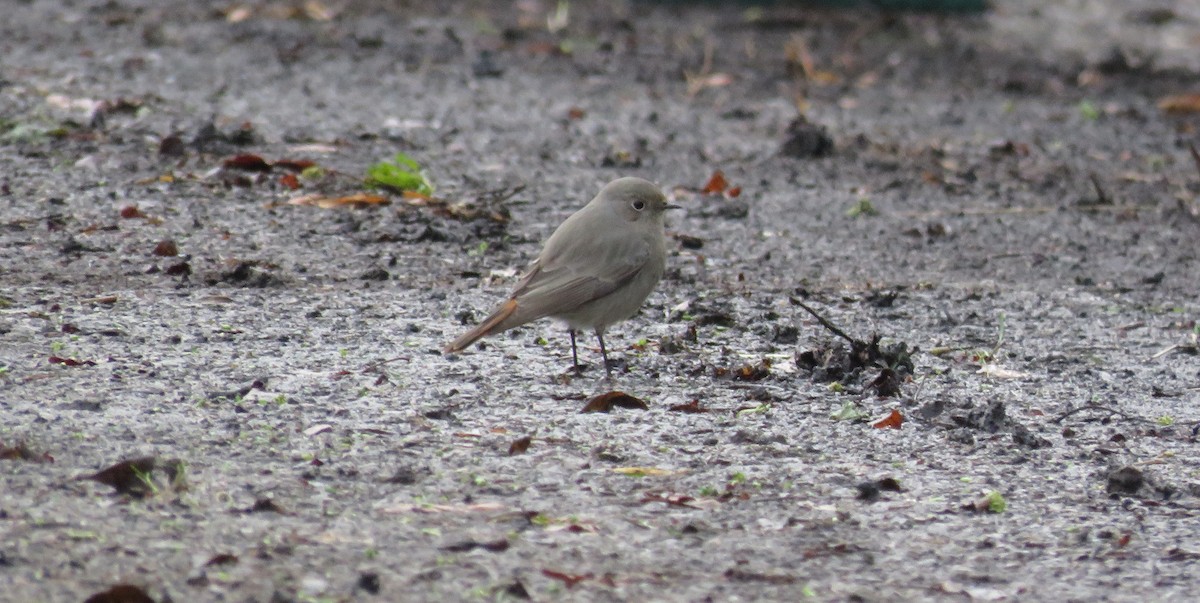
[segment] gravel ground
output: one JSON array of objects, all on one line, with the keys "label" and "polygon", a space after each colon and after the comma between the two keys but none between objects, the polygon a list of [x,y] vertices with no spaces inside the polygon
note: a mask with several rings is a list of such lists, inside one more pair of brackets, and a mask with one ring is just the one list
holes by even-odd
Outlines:
[{"label": "gravel ground", "polygon": [[[451,3],[445,10],[400,2],[214,4],[140,0],[13,2],[0,29],[0,447],[0,600],[23,601],[229,601],[583,600],[588,601],[1190,601],[1200,584],[1198,288],[1200,219],[1200,113],[1185,106],[1200,74],[1200,9],[1188,1],[1009,1],[984,15],[955,16],[674,3]],[[590,341],[580,349],[587,371],[573,376],[566,331],[544,320],[449,357],[438,350],[499,302],[552,229],[608,181],[627,174],[657,181],[684,210],[671,217],[668,274],[638,316],[609,330],[614,379],[607,380]],[[363,188],[367,168],[400,152],[418,161],[435,187],[432,197]],[[591,398],[619,389],[646,406],[580,413]]]}]

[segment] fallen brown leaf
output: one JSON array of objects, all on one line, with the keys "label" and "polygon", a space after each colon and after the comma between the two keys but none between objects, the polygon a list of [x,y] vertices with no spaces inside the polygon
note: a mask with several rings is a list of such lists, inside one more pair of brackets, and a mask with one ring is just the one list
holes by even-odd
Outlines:
[{"label": "fallen brown leaf", "polygon": [[297,176],[293,173],[288,173],[280,175],[279,181],[282,186],[290,190],[296,190],[301,188],[301,184]]},{"label": "fallen brown leaf", "polygon": [[273,167],[285,169],[296,172],[301,172],[309,168],[314,167],[318,164],[315,161],[305,160],[280,159],[273,163]]},{"label": "fallen brown leaf", "polygon": [[84,603],[155,603],[153,599],[140,587],[128,584],[121,584],[110,587],[108,590],[96,593],[86,599]]},{"label": "fallen brown leaf", "polygon": [[21,442],[16,445],[11,447],[0,445],[0,460],[12,460],[38,462],[54,462],[53,457],[47,453],[38,454],[28,447],[27,443]]},{"label": "fallen brown leaf", "polygon": [[542,574],[549,578],[562,581],[567,588],[571,589],[581,582],[593,578],[593,574],[576,575],[560,572],[555,570],[543,569]]},{"label": "fallen brown leaf", "polygon": [[882,418],[871,423],[873,427],[881,429],[885,428],[900,429],[904,420],[903,415],[897,410],[893,409],[889,414]]},{"label": "fallen brown leaf", "polygon": [[176,243],[172,240],[167,239],[159,242],[155,247],[153,251],[154,255],[162,257],[172,257],[178,255],[178,248]]},{"label": "fallen brown leaf", "polygon": [[330,197],[319,194],[313,194],[292,198],[286,202],[290,205],[302,205],[313,206],[328,209],[346,206],[365,207],[373,205],[385,205],[390,203],[389,197],[364,193],[357,193],[351,195],[336,197]]},{"label": "fallen brown leaf", "polygon": [[672,506],[691,508],[697,508],[692,504],[695,498],[684,494],[676,493],[659,492],[661,493],[646,493],[641,500],[642,504],[653,503],[663,503]]},{"label": "fallen brown leaf", "polygon": [[515,455],[524,454],[528,449],[532,442],[532,436],[526,436],[517,440],[516,440],[511,443],[508,453],[510,456]]},{"label": "fallen brown leaf", "polygon": [[68,367],[89,366],[95,366],[96,362],[89,360],[84,360],[82,361],[74,358],[70,358],[54,356],[49,356],[48,361],[52,364],[61,364]]},{"label": "fallen brown leaf", "polygon": [[206,567],[229,564],[235,564],[240,560],[236,555],[227,553],[221,553],[215,555],[204,564]]},{"label": "fallen brown leaf", "polygon": [[729,185],[721,170],[715,170],[700,192],[709,195],[720,194],[726,191]]},{"label": "fallen brown leaf", "polygon": [[1177,115],[1195,113],[1200,113],[1200,92],[1171,95],[1164,97],[1159,100],[1158,106],[1164,113]]},{"label": "fallen brown leaf", "polygon": [[613,391],[591,398],[581,411],[581,413],[602,412],[608,413],[615,407],[633,409],[648,410],[648,405],[642,400],[624,392],[617,391]]},{"label": "fallen brown leaf", "polygon": [[693,413],[691,414],[709,412],[711,411],[706,407],[701,406],[698,399],[694,399],[687,403],[670,406],[668,410],[674,412]]},{"label": "fallen brown leaf", "polygon": [[252,506],[243,511],[247,513],[270,512],[281,514],[288,514],[285,510],[272,499],[268,498],[258,498]]},{"label": "fallen brown leaf", "polygon": [[252,154],[240,154],[223,161],[223,167],[230,169],[236,169],[246,171],[254,171],[265,172],[271,170],[272,164],[266,161],[260,156]]}]

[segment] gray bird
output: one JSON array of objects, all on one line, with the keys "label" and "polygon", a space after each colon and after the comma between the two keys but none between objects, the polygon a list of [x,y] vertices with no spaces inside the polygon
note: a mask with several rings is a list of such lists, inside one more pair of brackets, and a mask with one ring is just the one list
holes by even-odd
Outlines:
[{"label": "gray bird", "polygon": [[658,282],[665,271],[666,249],[664,231],[664,211],[679,207],[668,202],[659,188],[644,179],[625,177],[609,183],[584,207],[566,219],[547,240],[542,251],[506,301],[484,321],[446,346],[445,353],[459,352],[479,339],[546,317],[557,318],[567,323],[572,345],[573,366],[577,374],[581,372],[577,356],[575,335],[577,330],[590,329],[596,333],[607,374],[611,375],[603,335],[608,326],[633,316]]}]

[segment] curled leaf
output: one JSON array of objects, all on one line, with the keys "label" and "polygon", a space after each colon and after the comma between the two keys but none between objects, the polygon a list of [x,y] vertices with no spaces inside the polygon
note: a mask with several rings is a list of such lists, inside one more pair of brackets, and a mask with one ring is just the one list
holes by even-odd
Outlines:
[{"label": "curled leaf", "polygon": [[892,429],[900,429],[904,420],[903,415],[897,410],[894,409],[885,416],[873,422],[872,426],[879,429],[889,428]]},{"label": "curled leaf", "polygon": [[608,413],[615,407],[644,410],[648,410],[648,405],[642,400],[624,392],[618,391],[613,391],[591,398],[581,411],[582,413],[603,412]]}]

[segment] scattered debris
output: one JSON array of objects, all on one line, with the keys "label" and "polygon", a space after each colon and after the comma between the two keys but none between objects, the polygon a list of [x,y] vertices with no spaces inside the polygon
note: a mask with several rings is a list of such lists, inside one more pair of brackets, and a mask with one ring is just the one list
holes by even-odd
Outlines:
[{"label": "scattered debris", "polygon": [[856,487],[858,493],[856,497],[860,501],[873,502],[879,499],[884,491],[898,492],[902,491],[899,481],[894,478],[889,477],[876,480],[859,483]]},{"label": "scattered debris", "polygon": [[794,584],[798,579],[794,576],[781,574],[753,572],[739,568],[730,568],[724,572],[723,576],[727,580],[733,582],[760,582],[779,585],[786,584]]},{"label": "scattered debris", "polygon": [[9,460],[54,463],[54,458],[48,453],[35,453],[25,442],[21,442],[13,446],[6,446],[0,442],[0,460]]},{"label": "scattered debris", "polygon": [[1145,478],[1142,471],[1137,468],[1130,465],[1126,465],[1111,472],[1107,475],[1106,491],[1110,496],[1129,495],[1135,495],[1142,487],[1145,483]]},{"label": "scattered debris", "polygon": [[281,514],[285,515],[289,514],[286,510],[271,498],[262,497],[257,499],[250,507],[241,510],[242,513],[254,513],[267,512]]},{"label": "scattered debris", "polygon": [[508,455],[512,456],[515,455],[523,454],[527,451],[533,440],[532,436],[526,436],[512,442],[508,450]]},{"label": "scattered debris", "polygon": [[973,407],[965,414],[950,415],[956,426],[992,434],[1003,432],[1011,433],[1014,443],[1025,448],[1036,449],[1048,447],[1052,445],[1050,441],[1034,432],[1027,427],[1008,417],[1005,404],[999,400],[992,400],[985,405]]},{"label": "scattered debris", "polygon": [[780,154],[785,156],[803,159],[825,157],[832,154],[834,150],[834,144],[825,127],[811,123],[802,115],[794,119],[788,126],[784,134],[784,140],[780,149]]},{"label": "scattered debris", "polygon": [[477,548],[492,552],[504,552],[511,546],[507,539],[502,538],[497,540],[484,542],[472,540],[464,541],[444,546],[442,550],[453,552],[468,552]]},{"label": "scattered debris", "polygon": [[756,364],[746,364],[736,368],[714,367],[713,372],[714,378],[723,379],[731,379],[735,381],[752,382],[762,380],[770,376],[771,363],[769,359],[764,358]]},{"label": "scattered debris", "polygon": [[89,360],[79,360],[75,358],[54,356],[47,357],[50,364],[58,364],[69,367],[88,366],[96,366],[96,362]]},{"label": "scattered debris", "polygon": [[860,381],[864,371],[868,369],[881,371],[869,383],[865,389],[874,389],[880,397],[899,396],[901,383],[911,378],[914,368],[911,356],[916,352],[916,348],[911,349],[903,342],[880,347],[881,336],[875,333],[869,343],[852,337],[803,302],[794,297],[789,297],[792,303],[804,309],[828,330],[848,343],[849,347],[831,342],[823,346],[798,352],[796,356],[797,368],[809,371],[812,380],[819,383]]},{"label": "scattered debris", "polygon": [[1003,496],[1000,492],[993,490],[965,504],[961,507],[965,510],[978,513],[984,513],[984,512],[997,514],[1005,512],[1007,508],[1007,503]]},{"label": "scattered debris", "polygon": [[223,565],[230,565],[237,564],[239,560],[238,556],[230,553],[219,553],[210,558],[203,566],[208,567]]},{"label": "scattered debris", "polygon": [[697,398],[687,403],[674,405],[668,408],[669,411],[674,412],[680,412],[692,414],[710,412],[709,408],[700,405],[699,399]]}]

